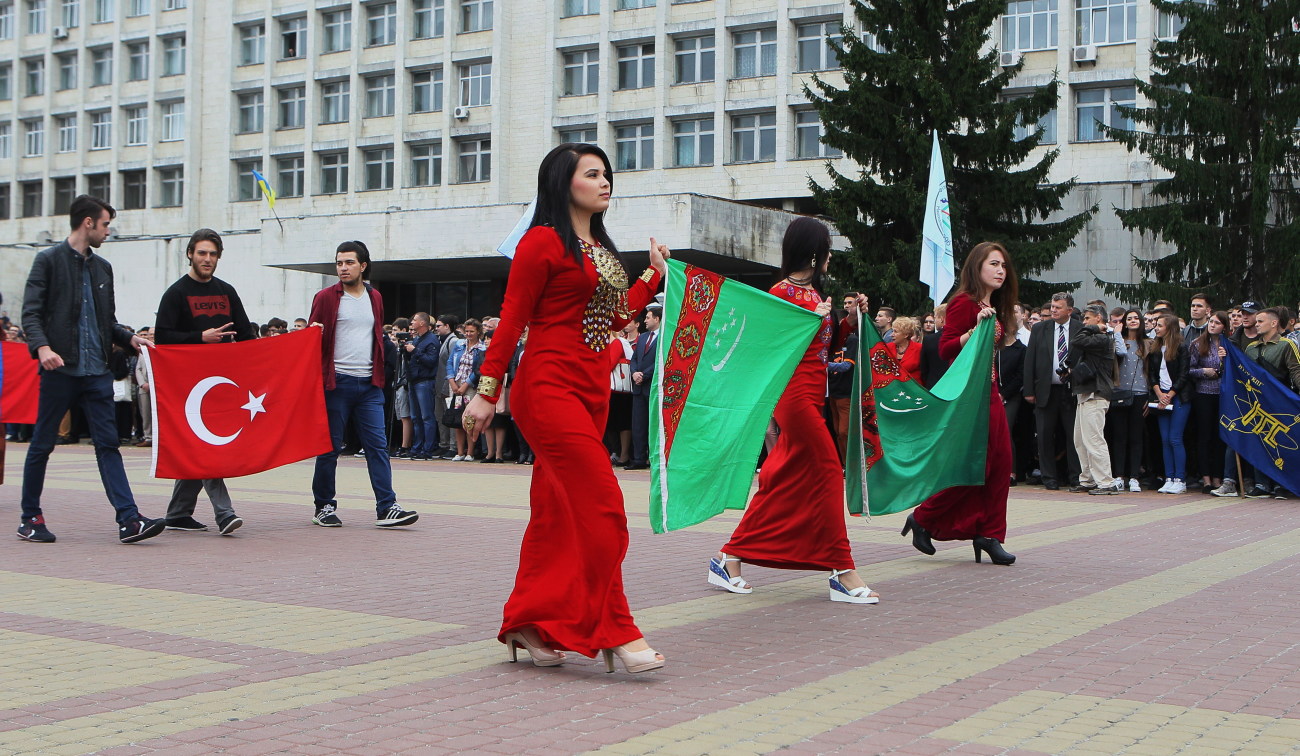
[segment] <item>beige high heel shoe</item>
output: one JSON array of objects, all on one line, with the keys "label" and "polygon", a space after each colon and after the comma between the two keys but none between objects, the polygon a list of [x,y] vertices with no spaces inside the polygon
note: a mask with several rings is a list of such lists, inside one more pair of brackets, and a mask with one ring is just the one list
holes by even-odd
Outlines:
[{"label": "beige high heel shoe", "polygon": [[566,660],[566,656],[563,652],[559,652],[534,645],[520,632],[516,631],[507,634],[504,639],[508,651],[509,661],[513,663],[517,662],[517,652],[520,647],[527,652],[535,666],[540,667],[558,666]]},{"label": "beige high heel shoe", "polygon": [[627,651],[623,646],[602,650],[607,674],[615,671],[614,659],[616,655],[628,673],[637,673],[659,669],[665,666],[665,660],[652,647],[636,652]]}]

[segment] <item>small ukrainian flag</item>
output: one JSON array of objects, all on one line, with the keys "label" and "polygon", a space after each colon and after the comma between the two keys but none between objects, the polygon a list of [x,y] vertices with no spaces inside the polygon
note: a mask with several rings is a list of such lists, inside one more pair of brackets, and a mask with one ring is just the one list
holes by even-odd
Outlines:
[{"label": "small ukrainian flag", "polygon": [[260,188],[263,194],[267,200],[270,208],[274,209],[276,198],[276,193],[269,185],[266,179],[258,170],[254,169],[252,173],[256,183]]}]

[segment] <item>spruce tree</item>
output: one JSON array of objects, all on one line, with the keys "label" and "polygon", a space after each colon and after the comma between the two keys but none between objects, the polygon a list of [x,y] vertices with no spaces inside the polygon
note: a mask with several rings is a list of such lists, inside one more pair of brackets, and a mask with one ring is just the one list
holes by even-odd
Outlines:
[{"label": "spruce tree", "polygon": [[855,178],[829,167],[830,186],[810,180],[811,191],[851,244],[851,251],[832,258],[832,273],[839,282],[871,294],[873,302],[916,313],[929,305],[928,288],[919,282],[919,263],[933,131],[938,130],[945,160],[957,267],[975,242],[1000,241],[1009,249],[1025,301],[1044,301],[1052,291],[1073,288],[1079,284],[1036,281],[1032,275],[1050,268],[1096,209],[1048,222],[1076,182],[1048,183],[1049,171],[1060,150],[1048,150],[1030,159],[1041,138],[1041,128],[1019,141],[1013,137],[1017,124],[1035,124],[1057,105],[1057,80],[1013,100],[1002,95],[1021,67],[1000,68],[997,50],[987,47],[989,33],[1007,5],[1004,0],[857,0],[854,5],[855,24],[845,26],[842,42],[835,45],[846,82],[842,89],[816,76],[805,90],[825,124],[825,143],[841,150],[861,168]]},{"label": "spruce tree", "polygon": [[1106,290],[1134,302],[1165,298],[1179,303],[1198,290],[1210,291],[1221,304],[1251,299],[1294,307],[1300,292],[1300,198],[1296,181],[1300,166],[1297,124],[1300,120],[1300,36],[1293,29],[1300,12],[1300,0],[1216,0],[1212,3],[1153,0],[1154,9],[1186,21],[1176,40],[1157,41],[1153,47],[1151,81],[1136,84],[1151,106],[1120,110],[1135,121],[1134,130],[1106,129],[1107,134],[1149,157],[1172,176],[1155,184],[1148,206],[1116,211],[1126,228],[1137,229],[1172,245],[1176,251],[1154,260],[1134,259],[1146,281],[1130,285],[1101,282]]}]

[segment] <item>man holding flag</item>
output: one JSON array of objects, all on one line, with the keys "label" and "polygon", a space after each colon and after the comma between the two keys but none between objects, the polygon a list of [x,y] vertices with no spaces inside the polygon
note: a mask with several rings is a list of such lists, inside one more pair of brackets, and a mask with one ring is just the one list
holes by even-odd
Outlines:
[{"label": "man holding flag", "polygon": [[[155,339],[157,344],[212,344],[230,341],[244,341],[254,338],[253,330],[237,292],[230,284],[214,277],[214,273],[223,252],[221,236],[212,229],[202,228],[192,234],[186,249],[189,271],[163,293],[156,316]],[[209,527],[193,518],[200,488],[206,491],[211,502],[221,535],[229,535],[244,523],[235,513],[223,478],[199,480],[177,480],[168,507],[165,524],[169,530],[206,531]]]}]

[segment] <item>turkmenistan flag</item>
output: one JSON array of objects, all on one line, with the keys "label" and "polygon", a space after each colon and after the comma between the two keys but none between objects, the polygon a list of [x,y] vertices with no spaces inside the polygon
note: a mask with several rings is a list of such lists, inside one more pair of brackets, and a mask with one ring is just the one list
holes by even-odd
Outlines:
[{"label": "turkmenistan flag", "polygon": [[651,457],[650,517],[654,532],[661,533],[699,523],[728,509],[744,509],[767,425],[778,399],[823,320],[814,313],[753,288],[699,268],[670,259],[661,332],[666,336],[657,341],[656,369],[653,383],[650,425]]},{"label": "turkmenistan flag", "polygon": [[862,397],[851,406],[850,428],[862,428],[861,434],[850,433],[846,463],[846,494],[850,513],[862,514],[865,498],[870,515],[890,514],[913,508],[933,494],[950,487],[983,484],[985,475],[992,368],[994,319],[984,319],[945,374],[930,391],[923,387],[915,377],[903,373],[884,345],[870,320],[862,320],[857,331],[860,358],[854,374],[852,395]]}]

